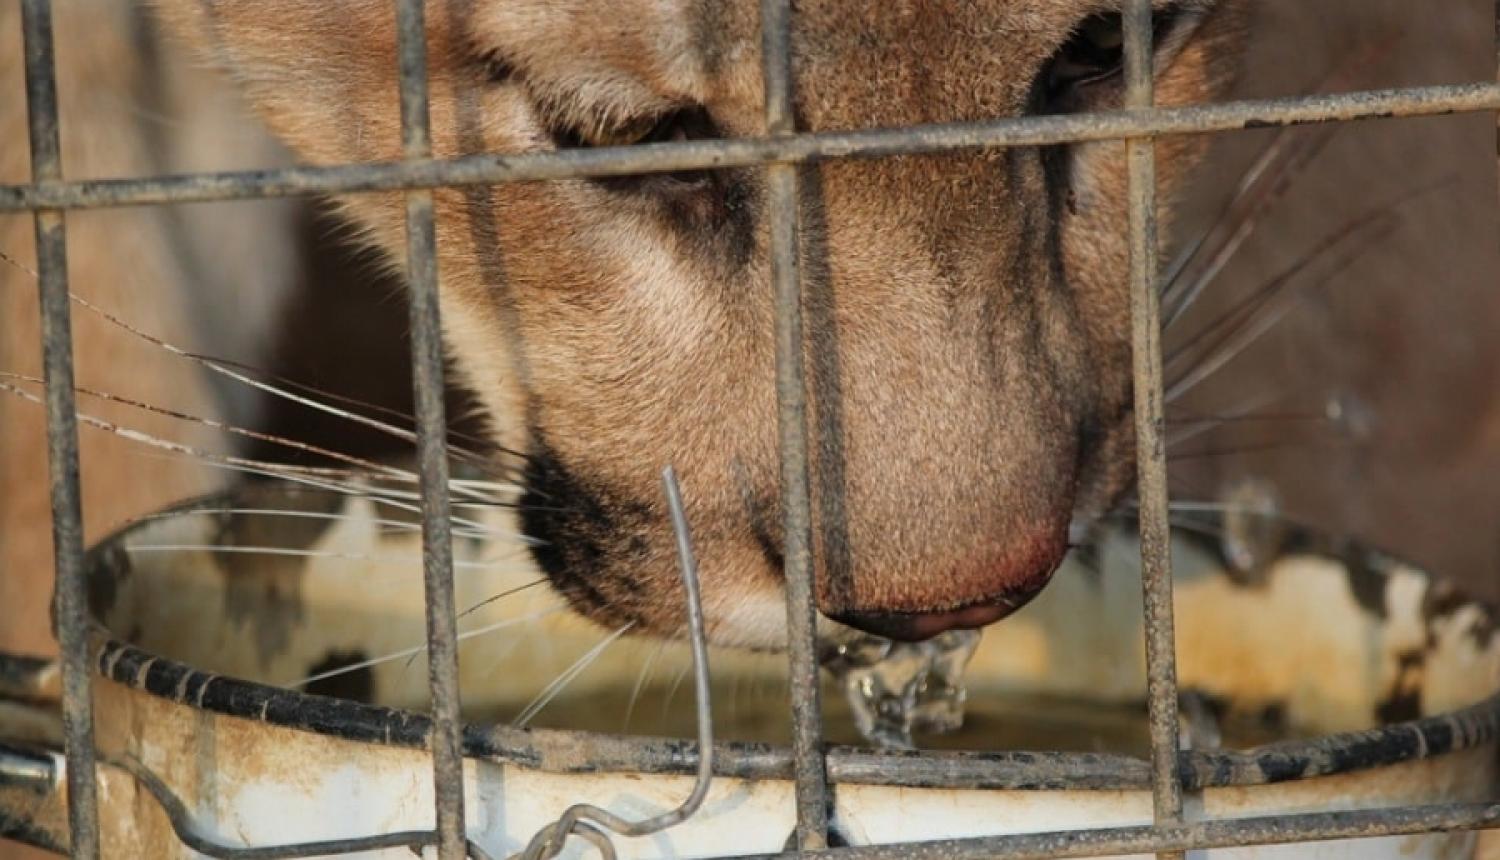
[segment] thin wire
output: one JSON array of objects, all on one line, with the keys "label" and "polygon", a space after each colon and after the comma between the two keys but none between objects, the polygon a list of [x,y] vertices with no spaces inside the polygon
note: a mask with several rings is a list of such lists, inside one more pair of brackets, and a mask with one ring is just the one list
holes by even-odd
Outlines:
[{"label": "thin wire", "polygon": [[[288,687],[300,687],[312,683],[422,653],[427,650],[427,645],[423,644],[400,650],[383,656],[345,665],[291,682]],[[545,610],[519,617],[506,619],[458,634],[455,639],[463,641],[512,627],[536,621],[561,611],[563,607],[552,607]]]},{"label": "thin wire", "polygon": [[711,689],[705,625],[702,608],[697,564],[679,485],[673,467],[667,466],[662,475],[678,551],[680,571],[686,596],[689,633],[692,649],[696,691],[698,742],[698,767],[694,786],[688,797],[676,809],[645,820],[629,821],[597,806],[582,804],[571,807],[555,822],[539,831],[521,854],[512,860],[547,860],[561,852],[569,835],[579,835],[588,839],[608,857],[614,856],[613,847],[600,827],[629,838],[650,835],[680,824],[696,813],[706,798],[713,779],[713,737]]}]

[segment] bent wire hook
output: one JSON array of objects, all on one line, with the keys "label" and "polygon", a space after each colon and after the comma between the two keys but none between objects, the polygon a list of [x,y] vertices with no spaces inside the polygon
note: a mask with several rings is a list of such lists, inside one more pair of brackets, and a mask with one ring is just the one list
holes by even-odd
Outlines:
[{"label": "bent wire hook", "polygon": [[616,853],[608,833],[631,838],[650,835],[680,824],[696,812],[706,797],[712,780],[713,729],[707,648],[696,561],[679,485],[673,467],[667,466],[661,473],[677,544],[680,570],[687,597],[688,618],[695,677],[699,759],[695,785],[687,799],[676,809],[655,817],[639,821],[629,821],[592,804],[578,804],[568,808],[559,819],[538,832],[521,854],[513,855],[512,860],[549,860],[561,852],[568,837],[576,835],[592,843],[606,860],[614,860]]}]

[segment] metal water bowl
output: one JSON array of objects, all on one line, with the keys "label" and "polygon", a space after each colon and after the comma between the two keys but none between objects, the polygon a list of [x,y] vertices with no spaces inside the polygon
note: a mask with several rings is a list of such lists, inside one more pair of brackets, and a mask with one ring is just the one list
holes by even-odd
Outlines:
[{"label": "metal water bowl", "polygon": [[[422,600],[419,533],[408,510],[367,496],[285,487],[253,487],[188,505],[132,526],[93,549],[89,568],[98,672],[96,703],[106,857],[197,857],[182,838],[205,850],[361,838],[433,828]],[[1203,515],[1174,534],[1178,662],[1188,727],[1183,769],[1192,820],[1485,800],[1500,792],[1496,747],[1500,724],[1500,642],[1493,613],[1416,570],[1373,552],[1323,541],[1271,517]],[[828,758],[837,839],[860,845],[1151,823],[1138,553],[1131,522],[1104,528],[1031,607],[988,631],[968,669],[966,726],[951,736],[920,738],[922,755],[862,748],[836,689],[825,695],[833,746]],[[510,856],[574,803],[592,802],[629,819],[675,808],[694,786],[692,681],[675,691],[689,665],[686,647],[609,636],[563,610],[529,563],[505,507],[464,511],[456,577],[460,619],[469,837],[491,856]],[[711,660],[718,744],[708,801],[686,822],[649,838],[613,840],[622,857],[707,857],[779,852],[795,827],[782,657],[715,651]],[[1474,833],[1440,834],[1209,851],[1211,857],[1453,858],[1474,856]],[[589,654],[595,655],[526,726],[510,725],[544,689]],[[66,841],[60,805],[43,799],[29,807],[35,833]],[[596,849],[574,839],[564,856],[590,856]],[[411,857],[395,845],[367,856]]]}]

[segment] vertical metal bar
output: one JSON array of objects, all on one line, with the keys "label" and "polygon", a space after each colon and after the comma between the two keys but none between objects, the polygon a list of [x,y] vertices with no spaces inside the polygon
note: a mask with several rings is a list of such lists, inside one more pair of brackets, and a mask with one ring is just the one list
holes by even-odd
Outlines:
[{"label": "vertical metal bar", "polygon": [[[788,641],[798,845],[803,851],[826,848],[828,794],[822,736],[819,671],[816,659],[814,581],[803,337],[799,236],[800,209],[797,166],[778,163],[767,168],[772,264],[775,302],[776,376],[785,555]],[[792,106],[790,0],[762,0],[761,15],[767,131],[773,137],[796,133]]]},{"label": "vertical metal bar", "polygon": [[[444,395],[444,372],[441,345],[433,199],[431,190],[410,191],[406,197],[407,254],[415,409],[418,434],[429,677],[432,700],[431,749],[433,760],[438,852],[440,860],[459,860],[466,855],[460,701]],[[425,158],[431,153],[426,46],[423,0],[397,0],[401,115],[403,154],[408,159]]]},{"label": "vertical metal bar", "polygon": [[[1144,137],[1127,140],[1130,271],[1138,476],[1147,668],[1147,686],[1152,756],[1154,813],[1157,824],[1176,824],[1182,822],[1183,804],[1178,758],[1179,735],[1165,445],[1160,313],[1158,287],[1158,248],[1155,183],[1155,138]],[[1154,61],[1151,0],[1129,0],[1123,12],[1127,91],[1126,108],[1149,109],[1154,103]],[[1165,852],[1160,857],[1182,858],[1180,852]]]},{"label": "vertical metal bar", "polygon": [[[64,215],[60,210],[38,210],[34,217],[45,385],[49,467],[56,577],[53,612],[62,655],[63,683],[63,715],[67,769],[69,830],[72,858],[98,858],[100,845],[87,618],[87,593],[84,579],[78,443]],[[39,184],[61,179],[60,135],[50,0],[24,0],[22,7],[29,134],[33,181]]]}]

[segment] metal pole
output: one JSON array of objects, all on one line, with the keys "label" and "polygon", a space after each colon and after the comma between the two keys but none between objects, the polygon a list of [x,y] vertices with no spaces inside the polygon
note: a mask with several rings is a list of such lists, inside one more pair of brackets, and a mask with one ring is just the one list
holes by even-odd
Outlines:
[{"label": "metal pole", "polygon": [[[1183,819],[1183,802],[1178,759],[1179,736],[1165,442],[1160,313],[1158,287],[1158,245],[1155,184],[1155,138],[1137,137],[1127,140],[1130,270],[1137,458],[1150,736],[1154,814],[1157,825],[1179,825]],[[1123,12],[1128,109],[1150,109],[1154,101],[1154,68],[1151,0],[1130,0]],[[1182,858],[1181,851],[1161,851],[1158,858]]]},{"label": "metal pole", "polygon": [[[460,860],[466,856],[460,701],[444,393],[433,200],[430,190],[408,191],[406,202],[407,254],[415,407],[419,457],[429,674],[433,721],[430,735],[439,859]],[[425,29],[423,0],[397,0],[401,113],[403,156],[408,159],[427,159],[431,153]]]},{"label": "metal pole", "polygon": [[773,163],[807,163],[836,158],[871,158],[1004,147],[1118,140],[1138,136],[1194,135],[1299,124],[1500,111],[1500,83],[1480,83],[1344,93],[1117,112],[1008,117],[975,122],[919,125],[913,127],[536,152],[500,155],[480,154],[451,159],[320,166],[64,182],[44,186],[0,184],[0,212],[50,208],[90,208],[170,202],[197,202],[320,194],[343,194],[423,188],[762,166]]},{"label": "metal pole", "polygon": [[[826,847],[828,793],[822,736],[819,670],[816,659],[814,574],[805,388],[799,236],[800,206],[796,165],[774,164],[767,169],[768,197],[775,304],[776,374],[783,516],[789,664],[798,847],[807,851]],[[789,0],[762,0],[761,13],[767,131],[773,138],[795,134],[792,100]]]},{"label": "metal pole", "polygon": [[[1478,829],[1500,825],[1500,804],[1479,803],[1270,816],[1189,823],[1059,831],[826,850],[812,855],[817,860],[1054,860],[1072,858],[1133,856],[1151,852],[1181,855],[1184,850],[1202,851],[1265,845],[1286,845],[1321,841],[1376,838]],[[733,860],[790,860],[791,854],[747,855]]]},{"label": "metal pole", "polygon": [[[64,216],[60,210],[37,210],[34,217],[45,387],[49,466],[56,578],[53,612],[62,656],[63,717],[67,771],[69,833],[73,858],[97,859],[100,847],[88,634],[87,590],[84,575],[77,425]],[[33,181],[38,184],[60,181],[62,174],[50,0],[24,0],[22,5],[27,103]]]}]

